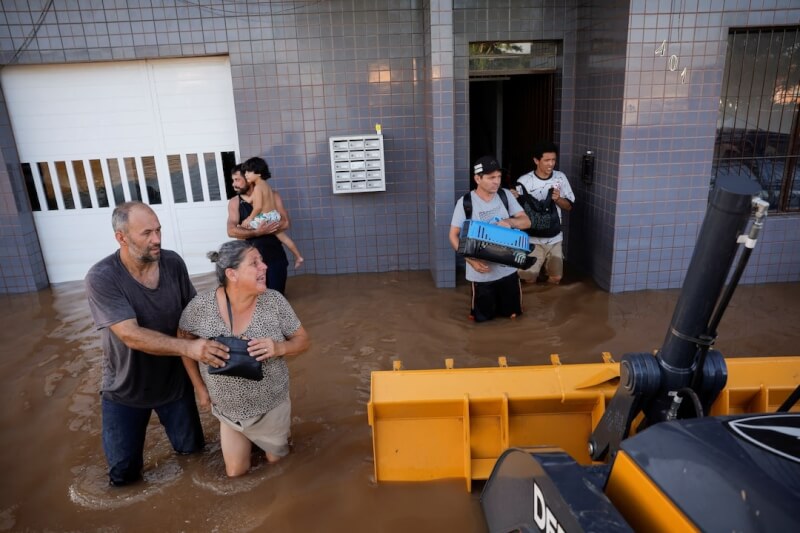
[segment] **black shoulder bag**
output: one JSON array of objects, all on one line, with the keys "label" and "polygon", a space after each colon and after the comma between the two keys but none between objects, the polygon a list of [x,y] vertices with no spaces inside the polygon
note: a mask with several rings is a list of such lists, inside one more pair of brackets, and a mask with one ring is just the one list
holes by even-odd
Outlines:
[{"label": "black shoulder bag", "polygon": [[530,194],[522,183],[518,182],[521,187],[522,192],[517,199],[525,212],[531,220],[531,226],[529,230],[524,230],[528,235],[536,237],[549,238],[558,235],[561,231],[560,219],[557,207],[552,198],[553,188],[549,189],[547,194],[544,200],[538,200]]},{"label": "black shoulder bag", "polygon": [[[233,336],[217,336],[212,339],[225,345],[230,349],[229,354],[230,358],[226,362],[226,366],[218,368],[209,366],[208,371],[210,374],[214,374],[238,377],[258,381],[263,380],[262,364],[249,354],[248,349],[248,344],[249,340]],[[229,317],[231,334],[233,334],[234,329],[231,304],[226,290],[224,289]]]}]

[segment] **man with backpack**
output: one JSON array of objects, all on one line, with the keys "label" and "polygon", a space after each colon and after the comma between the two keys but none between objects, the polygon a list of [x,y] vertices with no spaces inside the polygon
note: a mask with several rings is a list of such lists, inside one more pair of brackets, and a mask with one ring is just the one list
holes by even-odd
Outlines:
[{"label": "man with backpack", "polygon": [[[497,160],[492,156],[484,156],[477,160],[473,168],[473,179],[478,187],[457,201],[451,221],[449,239],[454,250],[458,250],[460,233],[465,221],[471,219],[494,223],[503,227],[523,230],[529,227],[530,221],[510,190],[500,189],[502,172]],[[516,268],[473,258],[466,258],[466,279],[471,282],[472,293],[470,318],[478,322],[490,320],[497,316],[516,317],[522,313],[521,290]]]},{"label": "man with backpack", "polygon": [[561,227],[561,213],[572,209],[575,197],[565,174],[554,169],[557,159],[558,149],[554,143],[546,141],[535,144],[533,159],[536,169],[518,178],[516,190],[512,192],[531,220],[531,226],[527,231],[534,248],[531,255],[538,260],[527,270],[519,270],[518,274],[523,281],[535,283],[543,265],[550,284],[559,284],[563,275],[563,252],[562,248],[563,234]]}]

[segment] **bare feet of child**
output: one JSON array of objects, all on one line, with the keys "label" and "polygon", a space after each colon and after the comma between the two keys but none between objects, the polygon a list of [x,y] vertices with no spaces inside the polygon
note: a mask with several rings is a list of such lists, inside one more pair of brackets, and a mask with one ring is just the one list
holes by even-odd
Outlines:
[{"label": "bare feet of child", "polygon": [[304,262],[304,258],[300,256],[297,256],[295,259],[294,268],[297,269],[301,267]]}]

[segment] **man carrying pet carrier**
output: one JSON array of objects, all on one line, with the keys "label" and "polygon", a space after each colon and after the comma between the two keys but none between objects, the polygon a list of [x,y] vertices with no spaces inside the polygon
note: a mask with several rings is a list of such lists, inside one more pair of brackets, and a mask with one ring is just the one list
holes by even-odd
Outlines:
[{"label": "man carrying pet carrier", "polygon": [[[473,166],[473,178],[476,184],[476,188],[457,201],[451,221],[449,239],[454,250],[458,251],[460,233],[465,221],[471,219],[493,223],[503,227],[522,230],[529,228],[530,220],[510,191],[500,188],[502,172],[499,164],[494,156],[485,156],[478,159]],[[470,257],[466,259],[466,279],[471,282],[471,307],[470,318],[478,322],[490,320],[497,316],[516,317],[522,313],[521,290],[516,268]]]}]

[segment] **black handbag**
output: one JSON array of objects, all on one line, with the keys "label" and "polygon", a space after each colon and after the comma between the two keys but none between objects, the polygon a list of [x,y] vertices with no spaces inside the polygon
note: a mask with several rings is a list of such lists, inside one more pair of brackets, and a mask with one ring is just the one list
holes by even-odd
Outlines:
[{"label": "black handbag", "polygon": [[522,192],[519,196],[518,200],[521,206],[531,221],[531,227],[524,231],[531,236],[545,238],[549,238],[558,235],[561,231],[560,219],[556,205],[552,198],[553,188],[549,189],[545,199],[540,201],[533,197],[520,182]]},{"label": "black handbag", "polygon": [[[212,374],[232,376],[258,381],[263,380],[262,364],[249,354],[248,349],[248,345],[249,339],[245,339],[233,336],[217,336],[212,339],[225,345],[230,349],[229,353],[229,357],[224,367],[208,367],[208,372]],[[232,334],[234,330],[231,304],[226,291],[225,292],[226,300]]]}]

